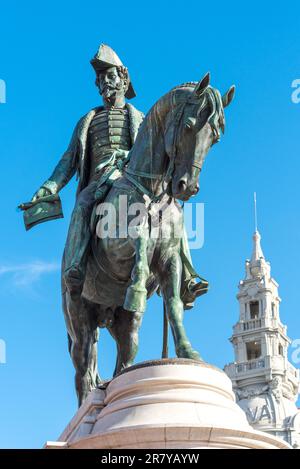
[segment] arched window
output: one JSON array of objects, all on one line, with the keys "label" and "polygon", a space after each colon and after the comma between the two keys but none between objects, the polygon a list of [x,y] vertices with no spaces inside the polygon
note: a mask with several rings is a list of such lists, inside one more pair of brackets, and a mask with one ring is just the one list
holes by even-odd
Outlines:
[{"label": "arched window", "polygon": [[272,303],[272,318],[275,318],[275,305],[276,304]]},{"label": "arched window", "polygon": [[250,319],[257,319],[259,316],[259,302],[257,301],[253,301],[251,302],[250,303]]},{"label": "arched window", "polygon": [[259,358],[261,355],[261,342],[259,341],[252,341],[246,343],[247,359],[247,360],[251,360]]}]

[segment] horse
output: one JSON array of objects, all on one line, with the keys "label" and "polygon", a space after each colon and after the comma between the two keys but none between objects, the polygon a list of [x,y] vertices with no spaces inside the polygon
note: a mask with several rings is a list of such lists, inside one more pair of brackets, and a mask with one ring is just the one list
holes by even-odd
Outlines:
[{"label": "horse", "polygon": [[[174,88],[157,101],[147,114],[139,130],[136,141],[130,152],[129,162],[110,190],[104,202],[96,208],[97,222],[90,248],[86,277],[80,303],[74,303],[63,281],[62,284],[64,313],[68,332],[69,350],[75,369],[75,385],[80,406],[90,391],[102,383],[97,366],[97,344],[99,337],[99,328],[106,327],[117,344],[117,358],[113,377],[133,364],[138,348],[138,334],[146,305],[146,300],[159,289],[163,298],[166,316],[171,328],[177,357],[200,360],[200,355],[193,348],[186,334],[183,322],[183,305],[180,294],[181,290],[182,258],[180,254],[180,247],[184,234],[183,210],[178,201],[187,201],[199,191],[199,177],[206,156],[210,149],[220,138],[225,129],[224,109],[233,99],[235,88],[231,87],[222,97],[218,90],[210,86],[210,77],[208,73],[198,82],[188,82]],[[167,230],[167,236],[150,236],[150,224],[157,220],[156,231]],[[141,218],[130,214],[130,208],[136,204],[145,209]],[[114,225],[115,230],[104,237],[104,226]],[[107,207],[108,217],[103,211],[103,206]],[[168,212],[167,223],[162,215]]]}]

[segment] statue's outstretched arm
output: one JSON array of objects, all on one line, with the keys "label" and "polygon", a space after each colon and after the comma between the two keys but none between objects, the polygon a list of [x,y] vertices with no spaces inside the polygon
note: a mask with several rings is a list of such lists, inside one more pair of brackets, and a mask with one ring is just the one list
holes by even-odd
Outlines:
[{"label": "statue's outstretched arm", "polygon": [[69,145],[66,151],[56,166],[50,178],[45,181],[40,188],[34,195],[32,201],[34,201],[38,198],[43,197],[50,194],[55,194],[59,192],[70,180],[74,175],[76,171],[78,164],[78,152],[79,148],[78,131],[81,121],[79,121],[74,131]]}]

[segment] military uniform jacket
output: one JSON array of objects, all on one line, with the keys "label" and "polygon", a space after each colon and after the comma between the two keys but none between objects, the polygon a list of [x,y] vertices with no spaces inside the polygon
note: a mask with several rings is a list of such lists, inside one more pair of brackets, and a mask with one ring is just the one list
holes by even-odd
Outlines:
[{"label": "military uniform jacket", "polygon": [[[79,180],[77,194],[87,186],[89,178],[87,159],[87,140],[89,127],[96,113],[104,107],[98,107],[93,109],[80,119],[75,128],[69,145],[48,181],[52,181],[56,183],[59,190],[66,185],[76,172]],[[129,115],[131,139],[134,144],[140,126],[144,118],[144,114],[128,103],[125,104]]]}]

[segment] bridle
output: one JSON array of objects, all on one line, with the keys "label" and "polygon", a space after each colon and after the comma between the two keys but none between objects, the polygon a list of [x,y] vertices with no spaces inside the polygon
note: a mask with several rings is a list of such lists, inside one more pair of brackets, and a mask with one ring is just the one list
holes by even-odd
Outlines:
[{"label": "bridle", "polygon": [[[178,145],[178,135],[186,105],[191,103],[190,96],[183,104],[178,105],[179,109],[175,116],[174,120],[169,124],[174,126],[174,132],[171,149],[171,156],[167,171],[164,176],[156,174],[136,170],[132,170],[129,168],[124,168],[124,175],[128,181],[132,183],[140,193],[145,194],[150,198],[150,204],[159,202],[167,192],[167,188],[159,195],[157,196],[151,191],[147,189],[144,185],[137,181],[135,177],[141,177],[155,180],[162,179],[162,185],[168,185],[172,179],[175,170]],[[216,125],[215,119],[215,115],[220,113],[222,121],[221,126],[223,132],[225,123],[224,119],[223,106],[221,110],[218,104],[218,91],[209,86],[199,95],[198,99],[207,92],[208,94],[208,101],[212,107],[212,111],[206,122],[209,123],[212,129],[214,137],[212,145],[220,140],[220,133],[219,129]],[[202,168],[202,163],[194,162],[191,166],[201,170]],[[198,112],[199,113],[206,107],[207,102],[204,100]],[[166,132],[167,134],[169,127]]]},{"label": "bridle", "polygon": [[[225,121],[221,97],[218,91],[209,86],[208,85],[198,97],[199,99],[207,93],[207,101],[204,99],[198,110],[197,117],[206,106],[208,102],[211,106],[212,111],[206,122],[210,125],[213,133],[213,139],[211,146],[218,142],[220,139],[220,131],[215,121],[215,116],[219,117],[217,121],[221,120],[220,126],[223,132],[224,132]],[[181,106],[181,108],[175,118],[176,127],[174,124],[175,129],[171,153],[172,157],[170,160],[169,166],[164,180],[168,183],[172,178],[175,169],[178,144],[178,134],[186,105],[191,103],[194,98],[191,95]],[[194,161],[191,166],[196,168],[201,171],[203,162]]]}]

